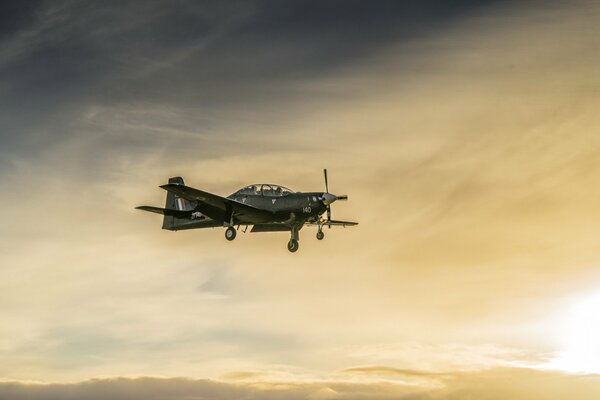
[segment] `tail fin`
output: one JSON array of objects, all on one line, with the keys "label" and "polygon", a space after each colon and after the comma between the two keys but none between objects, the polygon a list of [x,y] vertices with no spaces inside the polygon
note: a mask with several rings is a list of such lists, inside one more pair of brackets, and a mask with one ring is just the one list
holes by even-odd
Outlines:
[{"label": "tail fin", "polygon": [[[186,211],[190,211],[194,209],[194,207],[191,202],[178,196],[171,192],[167,192],[166,202],[165,209],[171,210]],[[164,229],[173,230],[177,226],[188,221],[187,219],[182,220],[172,215],[164,215],[162,228]],[[184,185],[184,180],[180,177],[171,177],[168,182],[170,184],[179,184]]]}]

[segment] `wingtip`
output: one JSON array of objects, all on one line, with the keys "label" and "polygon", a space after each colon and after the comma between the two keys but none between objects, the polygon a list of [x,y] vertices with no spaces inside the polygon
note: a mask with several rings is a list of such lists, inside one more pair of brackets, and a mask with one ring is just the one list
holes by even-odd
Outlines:
[{"label": "wingtip", "polygon": [[159,187],[165,190],[168,190],[174,188],[184,187],[184,185],[183,184],[175,183],[169,183],[161,185]]}]

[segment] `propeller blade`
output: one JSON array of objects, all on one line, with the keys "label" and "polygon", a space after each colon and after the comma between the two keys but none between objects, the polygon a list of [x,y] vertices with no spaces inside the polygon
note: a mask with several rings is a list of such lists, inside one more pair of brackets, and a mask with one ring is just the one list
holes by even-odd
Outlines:
[{"label": "propeller blade", "polygon": [[327,194],[329,192],[328,187],[328,182],[327,169],[325,169],[323,170],[324,174],[325,184]]},{"label": "propeller blade", "polygon": [[331,229],[331,208],[328,204],[327,209],[327,218],[328,228]]},{"label": "propeller blade", "polygon": [[338,195],[336,196],[337,200],[348,200],[348,196],[346,195]]}]

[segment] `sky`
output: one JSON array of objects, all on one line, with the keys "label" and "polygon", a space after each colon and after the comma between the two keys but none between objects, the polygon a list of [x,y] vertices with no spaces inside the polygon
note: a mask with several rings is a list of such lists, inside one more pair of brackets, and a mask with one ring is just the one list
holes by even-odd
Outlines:
[{"label": "sky", "polygon": [[[593,1],[327,1],[181,1],[53,1],[3,2],[0,19],[0,395],[4,399],[284,399],[597,399],[600,395],[600,258],[596,243],[600,233],[600,114],[600,5]],[[331,192],[350,195],[348,201],[333,204],[333,218],[360,221],[354,228],[325,229],[325,240],[316,241],[314,228],[302,228],[298,253],[287,252],[288,233],[241,234],[228,243],[219,229],[172,232],[161,230],[161,217],[134,209],[140,205],[163,206],[165,192],[157,187],[173,176],[183,176],[187,185],[224,196],[257,181],[277,183],[298,191],[323,191],[323,167],[328,169]]]}]

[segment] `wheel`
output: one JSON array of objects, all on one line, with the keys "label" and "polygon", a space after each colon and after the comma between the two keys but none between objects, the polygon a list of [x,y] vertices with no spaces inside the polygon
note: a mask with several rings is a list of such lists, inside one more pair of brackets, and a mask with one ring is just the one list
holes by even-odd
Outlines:
[{"label": "wheel", "polygon": [[320,231],[318,231],[316,235],[316,238],[319,240],[323,240],[324,236],[324,232]]},{"label": "wheel", "polygon": [[289,251],[291,252],[295,252],[298,250],[299,246],[299,244],[297,240],[295,239],[290,239],[287,246]]},{"label": "wheel", "polygon": [[236,230],[232,227],[228,227],[225,232],[225,238],[229,241],[231,241],[235,239],[236,235]]}]

